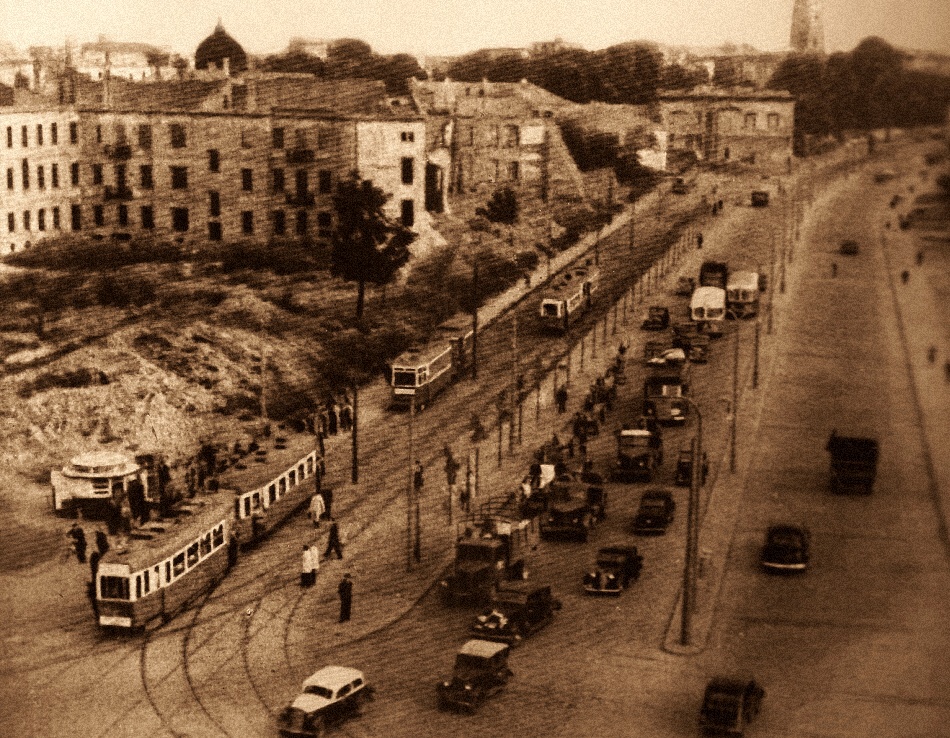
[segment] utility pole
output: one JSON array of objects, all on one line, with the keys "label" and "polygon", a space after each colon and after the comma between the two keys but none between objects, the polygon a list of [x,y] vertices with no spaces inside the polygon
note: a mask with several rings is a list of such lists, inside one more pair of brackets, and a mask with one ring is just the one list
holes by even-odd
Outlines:
[{"label": "utility pole", "polygon": [[521,402],[520,393],[519,367],[518,338],[518,328],[517,313],[513,311],[512,322],[512,342],[513,356],[512,369],[513,373],[512,384],[512,391],[509,404],[511,417],[509,429],[509,455],[513,453],[515,428],[515,405],[517,404],[520,417],[520,406]]},{"label": "utility pole", "polygon": [[758,388],[759,380],[759,361],[761,322],[757,315],[755,323],[754,342],[754,353],[753,374],[752,381],[754,389]]},{"label": "utility pole", "polygon": [[737,428],[738,404],[738,396],[739,354],[739,331],[735,330],[734,353],[732,385],[732,410],[730,430],[730,472],[735,474],[736,468],[736,450]]},{"label": "utility pole", "polygon": [[691,398],[685,398],[697,418],[696,436],[691,441],[692,459],[692,468],[687,515],[687,529],[683,578],[680,644],[686,646],[690,644],[691,638],[692,613],[695,599],[696,563],[698,546],[700,489],[703,483],[702,472],[703,451],[702,446],[702,417],[699,408]]},{"label": "utility pole", "polygon": [[262,345],[261,352],[261,379],[260,402],[260,410],[262,419],[266,425],[268,420],[268,416],[266,400],[267,350],[266,345]]},{"label": "utility pole", "polygon": [[354,485],[358,483],[358,427],[359,407],[358,403],[359,389],[357,381],[353,381],[352,385],[353,395],[352,415],[351,419],[352,455],[351,481]]},{"label": "utility pole", "polygon": [[472,343],[472,381],[477,380],[478,346],[478,278],[478,266],[477,261],[473,266],[472,291],[471,297],[472,301],[473,336]]},{"label": "utility pole", "polygon": [[413,445],[413,423],[415,411],[415,395],[410,396],[410,405],[408,427],[408,464],[407,509],[406,548],[407,557],[406,561],[407,571],[411,571],[413,558],[412,555],[413,549],[412,542],[414,478],[413,459],[414,452]]}]

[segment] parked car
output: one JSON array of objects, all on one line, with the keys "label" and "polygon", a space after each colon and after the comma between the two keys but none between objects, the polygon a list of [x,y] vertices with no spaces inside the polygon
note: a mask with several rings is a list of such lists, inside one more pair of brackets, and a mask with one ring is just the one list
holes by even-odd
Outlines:
[{"label": "parked car", "polygon": [[679,296],[691,296],[696,286],[696,281],[693,277],[681,276],[678,280],[675,290],[675,294]]},{"label": "parked car", "polygon": [[770,526],[766,534],[766,539],[761,554],[761,564],[764,569],[775,572],[793,572],[804,571],[808,566],[810,554],[810,532],[802,526],[787,524]]},{"label": "parked car", "polygon": [[508,667],[509,646],[502,643],[495,643],[483,640],[469,640],[462,646],[457,655],[452,676],[440,682],[437,686],[437,698],[440,709],[452,708],[473,711],[486,699],[503,689],[513,674]]},{"label": "parked car", "polygon": [[[678,486],[690,486],[692,478],[693,458],[692,450],[689,446],[679,449],[675,477],[675,484]],[[705,451],[702,454],[702,469],[701,484],[705,484],[706,479],[709,467],[707,455]]]},{"label": "parked car", "polygon": [[491,606],[476,617],[470,628],[473,635],[481,639],[517,644],[524,638],[551,622],[556,611],[561,609],[561,602],[553,597],[550,586],[521,582],[513,582],[502,585],[498,590]]},{"label": "parked car", "polygon": [[594,569],[584,575],[584,591],[589,594],[618,595],[628,586],[631,581],[638,579],[642,569],[643,559],[635,546],[609,546],[601,548],[598,552]]},{"label": "parked car", "polygon": [[640,501],[639,508],[634,518],[633,525],[633,532],[637,534],[647,534],[652,533],[663,534],[672,521],[675,508],[675,501],[669,492],[661,490],[651,490],[643,494]]},{"label": "parked car", "polygon": [[700,713],[699,722],[701,728],[705,733],[719,734],[742,735],[747,724],[753,720],[760,710],[765,691],[753,678],[738,677],[715,677],[707,685]]},{"label": "parked car", "polygon": [[642,330],[664,330],[670,325],[670,315],[667,307],[659,305],[654,305],[649,307],[647,318],[643,322],[641,326]]},{"label": "parked car", "polygon": [[279,732],[284,736],[320,736],[327,726],[359,714],[366,701],[372,698],[374,690],[368,685],[362,672],[356,669],[342,666],[327,666],[314,673],[303,682],[302,691],[289,706],[282,711],[278,719]]},{"label": "parked car", "polygon": [[841,241],[839,250],[842,255],[857,255],[859,252],[859,245],[855,240],[848,239]]}]

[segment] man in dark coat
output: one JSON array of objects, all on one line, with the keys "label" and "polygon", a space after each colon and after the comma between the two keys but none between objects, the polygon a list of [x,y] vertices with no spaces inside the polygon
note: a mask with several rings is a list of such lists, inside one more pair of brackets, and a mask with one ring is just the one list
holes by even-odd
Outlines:
[{"label": "man in dark coat", "polygon": [[339,622],[341,623],[350,621],[351,616],[352,594],[353,585],[351,577],[349,573],[345,573],[338,586],[338,592],[340,600],[340,611]]},{"label": "man in dark coat", "polygon": [[338,559],[342,560],[342,542],[339,527],[336,521],[331,519],[331,523],[327,546],[324,555],[325,560],[329,558],[331,551],[336,553]]},{"label": "man in dark coat", "polygon": [[73,523],[68,535],[73,539],[75,552],[80,563],[86,563],[86,554],[87,544],[84,532],[82,528],[77,523]]},{"label": "man in dark coat", "polygon": [[97,530],[95,535],[96,547],[100,556],[105,555],[108,550],[109,550],[110,546],[106,533],[100,530]]}]

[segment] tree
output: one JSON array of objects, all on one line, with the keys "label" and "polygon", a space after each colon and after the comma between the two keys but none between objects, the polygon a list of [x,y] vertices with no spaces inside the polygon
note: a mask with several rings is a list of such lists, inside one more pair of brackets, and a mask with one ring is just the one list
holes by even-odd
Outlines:
[{"label": "tree", "polygon": [[326,66],[330,76],[338,78],[355,77],[367,77],[374,76],[367,72],[373,65],[376,58],[369,44],[361,40],[344,38],[334,41],[329,48],[326,62]]},{"label": "tree", "polygon": [[390,282],[409,257],[408,247],[417,236],[404,226],[392,222],[382,210],[390,197],[368,180],[361,180],[355,172],[340,182],[333,197],[336,219],[336,226],[331,241],[331,272],[345,280],[358,282],[356,313],[357,321],[363,318],[366,282],[381,285]]},{"label": "tree", "polygon": [[495,191],[485,206],[476,208],[476,215],[481,216],[491,222],[512,226],[518,221],[519,211],[517,196],[512,189],[506,187]]}]

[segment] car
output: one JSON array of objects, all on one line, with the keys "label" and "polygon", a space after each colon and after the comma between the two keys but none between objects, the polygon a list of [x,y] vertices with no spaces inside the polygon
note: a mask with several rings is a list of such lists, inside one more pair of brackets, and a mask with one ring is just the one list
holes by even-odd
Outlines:
[{"label": "car", "polygon": [[670,325],[670,315],[667,307],[659,305],[654,305],[649,307],[647,318],[643,322],[641,326],[642,330],[664,330]]},{"label": "car", "polygon": [[769,203],[770,195],[768,191],[764,190],[755,190],[751,192],[751,205],[754,207],[766,207]]},{"label": "car", "polygon": [[643,559],[635,546],[608,546],[601,548],[598,552],[593,570],[585,574],[583,582],[584,589],[587,594],[602,595],[618,595],[627,588],[630,582],[639,578],[642,569]]},{"label": "car", "polygon": [[675,502],[672,495],[668,492],[663,490],[652,490],[644,493],[640,501],[639,508],[633,520],[633,532],[640,535],[653,533],[660,534],[664,533],[672,521],[675,508]]},{"label": "car", "polygon": [[798,525],[788,524],[781,524],[768,527],[761,555],[761,565],[766,571],[779,572],[800,572],[807,570],[810,554],[810,534],[807,528]]},{"label": "car", "polygon": [[553,597],[550,586],[534,584],[526,582],[511,582],[501,585],[494,596],[492,605],[476,617],[470,628],[471,633],[478,638],[489,641],[499,641],[511,644],[520,643],[523,639],[551,622],[555,612],[561,609],[561,602]]},{"label": "car", "polygon": [[857,255],[859,252],[859,244],[854,240],[849,239],[841,241],[839,248],[839,252],[843,255]]},{"label": "car", "polygon": [[279,715],[278,724],[280,734],[284,736],[320,736],[328,725],[337,723],[347,718],[359,715],[365,703],[373,697],[374,689],[368,685],[362,671],[344,666],[326,666],[313,674],[303,682],[302,691]]},{"label": "car", "polygon": [[700,335],[699,327],[696,322],[688,319],[683,321],[678,321],[673,324],[673,335],[672,340],[673,346],[686,350],[690,344],[691,339],[696,336]]},{"label": "car", "polygon": [[687,353],[688,358],[691,363],[707,363],[710,345],[710,336],[703,334],[689,337]]},{"label": "car", "polygon": [[440,709],[462,709],[472,712],[486,699],[503,689],[513,674],[508,667],[508,658],[511,648],[506,644],[474,639],[466,642],[457,653],[452,676],[441,681],[437,686],[437,698]]},{"label": "car", "polygon": [[[678,452],[675,480],[676,486],[690,486],[692,478],[693,458],[693,453],[691,447],[683,447]],[[701,484],[705,484],[709,469],[708,458],[705,450],[702,455],[702,473]]]},{"label": "car", "polygon": [[749,677],[717,676],[710,680],[706,687],[699,717],[700,728],[707,734],[743,735],[746,725],[754,719],[760,710],[765,691],[754,679]]},{"label": "car", "polygon": [[539,522],[539,533],[542,539],[561,538],[572,538],[586,542],[590,531],[605,517],[607,496],[601,475],[596,475],[597,481],[590,481],[590,477],[583,477],[578,481],[570,472],[559,476],[550,485],[547,496],[545,511]]},{"label": "car", "polygon": [[677,282],[675,290],[675,294],[679,296],[691,296],[696,286],[696,282],[695,278],[686,276],[680,276]]}]

